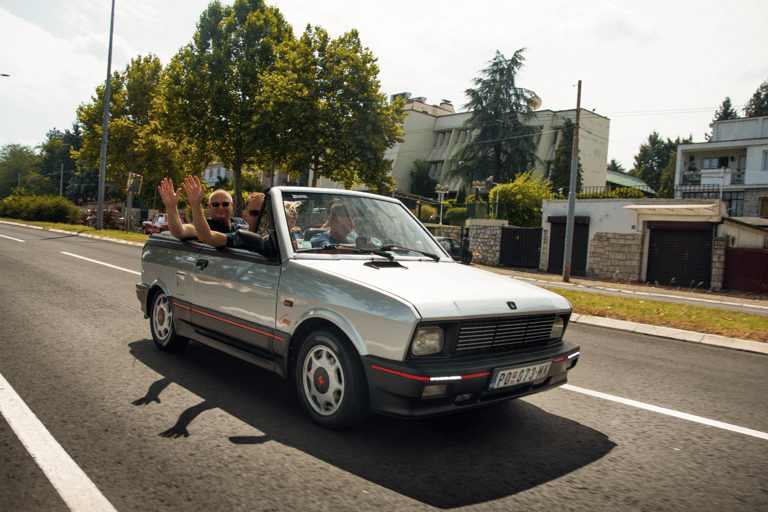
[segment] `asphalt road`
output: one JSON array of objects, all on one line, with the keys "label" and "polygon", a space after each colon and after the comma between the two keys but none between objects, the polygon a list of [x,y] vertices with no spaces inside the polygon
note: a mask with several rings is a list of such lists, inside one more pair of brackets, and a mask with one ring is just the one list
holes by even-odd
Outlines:
[{"label": "asphalt road", "polygon": [[[302,510],[630,510],[768,510],[768,380],[768,356],[577,325],[570,326],[566,337],[582,346],[582,356],[565,387],[477,412],[413,422],[379,416],[354,431],[334,432],[317,427],[302,414],[294,386],[273,375],[194,342],[184,355],[174,356],[155,349],[135,295],[140,247],[0,224],[0,320],[0,376],[0,397],[8,397],[10,386],[104,499],[117,511]],[[68,510],[63,497],[4,417],[0,416],[0,511]],[[64,466],[50,470],[65,473],[63,488],[75,488],[73,470]],[[78,486],[75,495],[87,496]]]}]

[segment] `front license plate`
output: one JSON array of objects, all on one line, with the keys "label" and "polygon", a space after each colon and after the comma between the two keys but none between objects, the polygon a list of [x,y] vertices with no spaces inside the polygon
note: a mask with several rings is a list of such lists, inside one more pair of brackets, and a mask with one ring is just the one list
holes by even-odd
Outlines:
[{"label": "front license plate", "polygon": [[545,363],[541,363],[530,366],[496,369],[493,373],[487,390],[492,390],[522,384],[541,379],[546,377],[553,362],[550,361]]}]

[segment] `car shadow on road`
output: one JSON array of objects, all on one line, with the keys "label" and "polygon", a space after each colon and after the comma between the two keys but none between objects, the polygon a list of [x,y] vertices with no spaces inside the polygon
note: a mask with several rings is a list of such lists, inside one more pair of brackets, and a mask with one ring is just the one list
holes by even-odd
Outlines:
[{"label": "car shadow on road", "polygon": [[263,432],[265,437],[228,437],[233,444],[253,444],[271,440],[289,446],[366,480],[428,505],[440,508],[455,508],[496,500],[539,486],[599,460],[616,446],[605,434],[571,420],[543,410],[523,400],[508,402],[485,409],[414,421],[376,415],[357,429],[333,431],[317,426],[303,413],[294,384],[276,375],[206,346],[192,342],[184,355],[172,355],[157,350],[150,338],[130,343],[130,354],[163,377],[160,381],[147,382],[149,393],[133,402],[138,405],[154,402],[161,403],[160,394],[172,382],[203,398],[202,403],[183,412],[176,425],[160,436],[175,437],[190,435],[190,423],[205,420],[196,416],[206,409],[217,408]]}]

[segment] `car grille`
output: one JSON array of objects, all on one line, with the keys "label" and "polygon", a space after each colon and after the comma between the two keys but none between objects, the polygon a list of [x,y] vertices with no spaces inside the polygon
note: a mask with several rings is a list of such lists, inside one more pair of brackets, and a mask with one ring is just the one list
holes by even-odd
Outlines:
[{"label": "car grille", "polygon": [[462,321],[454,355],[469,355],[510,351],[523,347],[546,344],[549,338],[554,321],[555,315],[531,315]]}]

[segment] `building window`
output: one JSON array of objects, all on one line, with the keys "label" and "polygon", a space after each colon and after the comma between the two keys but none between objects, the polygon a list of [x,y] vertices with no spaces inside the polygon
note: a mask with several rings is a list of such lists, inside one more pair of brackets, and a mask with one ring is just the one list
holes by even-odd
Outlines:
[{"label": "building window", "polygon": [[764,171],[768,171],[768,151],[765,151],[763,154],[762,169]]},{"label": "building window", "polygon": [[702,169],[716,169],[718,166],[718,158],[706,158],[702,159]]}]

